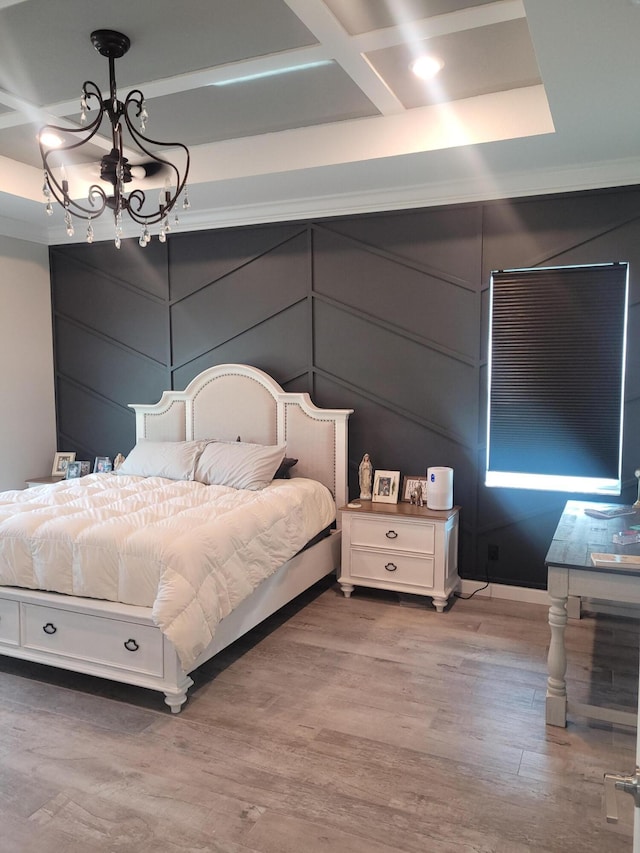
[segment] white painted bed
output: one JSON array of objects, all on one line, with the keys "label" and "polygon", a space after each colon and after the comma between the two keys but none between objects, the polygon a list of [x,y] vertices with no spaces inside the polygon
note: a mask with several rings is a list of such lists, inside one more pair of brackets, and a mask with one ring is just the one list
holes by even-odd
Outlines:
[{"label": "white painted bed", "polygon": [[[286,443],[288,456],[299,459],[292,475],[318,480],[330,489],[337,507],[347,502],[347,422],[352,410],[317,409],[306,393],[286,393],[268,374],[247,365],[225,364],[208,369],[195,378],[183,392],[167,391],[156,405],[131,405],[136,414],[136,438],[160,441],[186,441],[213,437],[268,445]],[[182,668],[175,648],[152,621],[150,608],[13,587],[0,587],[0,654],[106,678],[163,692],[172,712],[179,713],[193,681]],[[212,642],[196,661],[191,672],[340,565],[340,530],[335,531],[295,556],[274,573],[219,624]]]}]

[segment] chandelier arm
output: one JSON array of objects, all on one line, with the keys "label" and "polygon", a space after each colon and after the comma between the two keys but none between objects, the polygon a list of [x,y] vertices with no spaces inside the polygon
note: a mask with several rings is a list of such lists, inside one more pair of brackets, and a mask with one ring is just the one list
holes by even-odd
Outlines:
[{"label": "chandelier arm", "polygon": [[[85,207],[84,205],[64,194],[57,183],[49,184],[51,193],[59,204],[66,210],[69,210],[76,218],[87,220],[99,217],[108,205],[108,198],[103,189],[99,186],[94,184],[89,189],[87,199],[91,207]],[[101,200],[97,207],[92,200],[97,197]]]},{"label": "chandelier arm", "polygon": [[[168,142],[152,139],[141,132],[134,126],[129,115],[129,107],[134,104],[137,108],[136,117],[140,116],[143,108],[144,94],[136,88],[128,93],[123,104],[123,115],[128,129],[136,145],[148,156],[156,162],[168,166],[175,172],[177,188],[171,207],[174,204],[183,189],[187,179],[190,167],[190,156],[188,148],[181,142]],[[184,152],[185,162],[184,174],[181,180],[179,170],[173,163],[161,157],[148,149],[147,145],[159,146],[163,148],[174,149],[180,149]]]},{"label": "chandelier arm", "polygon": [[[146,137],[138,131],[132,123],[126,110],[124,116],[127,127],[138,148],[155,162],[170,168],[175,176],[176,190],[168,204],[161,206],[166,214],[173,208],[186,183],[190,166],[190,156],[188,148],[181,143],[168,143]],[[151,145],[182,150],[185,157],[185,166],[184,173],[181,177],[179,168],[172,162],[151,151],[146,145]],[[163,218],[163,216],[150,220],[150,224]]]},{"label": "chandelier arm", "polygon": [[[100,127],[104,111],[101,106],[100,111],[95,120],[85,128],[69,128],[51,124],[43,127],[39,135],[48,130],[56,131],[63,135],[74,134],[84,134],[78,142],[69,143],[58,148],[45,148],[39,138],[39,145],[47,183],[50,190],[58,203],[80,218],[86,219],[99,216],[103,211],[106,205],[106,196],[99,186],[93,185],[89,190],[87,199],[92,206],[91,210],[70,197],[68,193],[68,185],[65,190],[66,178],[60,183],[55,175],[54,168],[49,161],[50,156],[71,151],[85,144],[92,139]],[[92,198],[95,194],[96,189],[102,193],[102,204],[95,210]]]},{"label": "chandelier arm", "polygon": [[51,154],[74,150],[90,141],[99,129],[105,111],[102,108],[95,120],[85,127],[79,128],[72,128],[49,124],[43,126],[40,131],[39,138],[46,131],[50,130],[57,131],[61,134],[65,135],[72,134],[87,134],[80,141],[73,143],[67,144],[54,148],[45,148],[39,140],[40,149],[43,160]]},{"label": "chandelier arm", "polygon": [[105,105],[103,97],[100,89],[95,82],[88,80],[83,83],[81,91],[85,99],[97,99],[101,109],[104,109]]}]

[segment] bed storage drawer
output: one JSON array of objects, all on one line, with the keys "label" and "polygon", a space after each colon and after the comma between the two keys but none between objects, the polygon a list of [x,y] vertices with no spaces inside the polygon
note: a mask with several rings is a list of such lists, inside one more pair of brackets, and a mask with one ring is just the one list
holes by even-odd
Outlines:
[{"label": "bed storage drawer", "polygon": [[46,652],[154,675],[163,676],[163,639],[160,630],[155,627],[38,605],[22,604],[22,647]]},{"label": "bed storage drawer", "polygon": [[18,602],[4,599],[0,599],[0,643],[19,646],[19,606]]}]

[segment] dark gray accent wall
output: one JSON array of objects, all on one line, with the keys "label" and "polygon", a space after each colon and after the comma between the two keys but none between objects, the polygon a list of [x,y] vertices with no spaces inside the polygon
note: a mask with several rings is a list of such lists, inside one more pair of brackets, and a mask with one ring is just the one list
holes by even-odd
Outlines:
[{"label": "dark gray accent wall", "polygon": [[[517,267],[629,261],[631,276],[624,454],[625,502],[636,497],[635,468],[640,465],[640,334],[640,190],[635,188],[537,198],[172,235],[165,245],[155,241],[142,250],[135,240],[124,241],[120,252],[110,243],[53,247],[51,258],[59,448],[78,451],[78,459],[129,451],[135,441],[134,417],[127,403],[154,403],[165,388],[182,388],[203,369],[222,362],[252,363],[274,376],[286,389],[308,391],[318,405],[354,408],[350,424],[350,494],[357,494],[357,466],[364,452],[369,452],[376,467],[416,474],[433,465],[453,466],[455,502],[461,506],[460,570],[463,577],[542,588],[546,585],[545,554],[565,500],[576,496],[520,490],[489,490],[484,487],[485,419],[488,287],[490,270]],[[488,560],[488,545],[498,545],[498,560]]]}]

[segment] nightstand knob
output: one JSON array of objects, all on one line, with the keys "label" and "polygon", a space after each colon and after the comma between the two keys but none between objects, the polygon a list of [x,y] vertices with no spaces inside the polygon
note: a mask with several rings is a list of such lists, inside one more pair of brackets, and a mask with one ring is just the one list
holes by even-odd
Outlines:
[{"label": "nightstand knob", "polygon": [[398,537],[398,534],[393,530],[389,530],[385,535],[386,537],[390,539],[394,539]]},{"label": "nightstand knob", "polygon": [[385,565],[385,569],[390,572],[393,572],[397,570],[397,566],[394,564],[390,562]]}]

